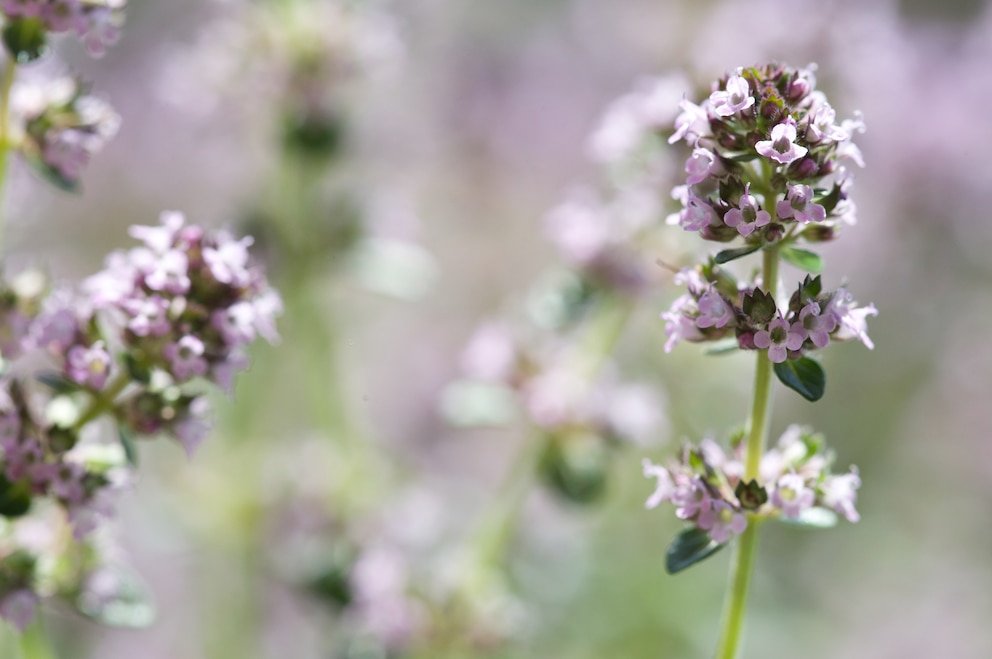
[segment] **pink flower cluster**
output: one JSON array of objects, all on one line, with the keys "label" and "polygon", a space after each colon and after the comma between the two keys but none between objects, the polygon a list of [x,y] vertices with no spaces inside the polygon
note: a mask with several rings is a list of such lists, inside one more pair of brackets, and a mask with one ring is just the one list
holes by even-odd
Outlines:
[{"label": "pink flower cluster", "polygon": [[869,350],[874,346],[867,334],[866,318],[878,314],[873,304],[859,308],[843,287],[829,292],[821,292],[820,277],[808,278],[799,285],[784,313],[776,307],[774,301],[757,288],[740,287],[725,270],[711,265],[695,269],[684,269],[676,278],[676,283],[686,284],[687,292],[675,300],[670,309],[660,315],[666,323],[666,352],[670,352],[679,341],[701,342],[718,340],[733,332],[739,348],[765,350],[773,363],[801,357],[806,351],[824,348],[833,340],[842,341],[858,338]]},{"label": "pink flower cluster", "polygon": [[704,439],[698,447],[685,447],[680,458],[665,466],[643,460],[644,475],[657,481],[656,489],[646,501],[647,508],[654,508],[667,501],[674,506],[677,517],[708,533],[715,543],[727,543],[733,535],[743,533],[751,519],[782,517],[788,520],[803,520],[809,511],[820,508],[842,516],[853,523],[860,519],[855,506],[860,481],[856,467],[844,475],[831,472],[832,455],[825,450],[822,437],[801,426],[791,426],[781,437],[777,445],[763,456],[760,465],[760,477],[754,481],[744,481],[743,444],[740,440],[729,454],[712,439]]},{"label": "pink flower cluster", "polygon": [[24,139],[17,145],[24,158],[50,180],[65,189],[75,189],[83,171],[93,154],[100,150],[118,131],[120,119],[116,112],[104,101],[87,93],[85,85],[75,78],[60,78],[41,84],[32,81],[17,83],[13,91],[12,104],[16,120],[21,124]]},{"label": "pink flower cluster", "polygon": [[[134,461],[133,437],[163,433],[175,437],[190,453],[206,434],[209,404],[197,379],[231,388],[233,373],[247,365],[245,350],[257,337],[276,342],[275,316],[281,312],[281,302],[260,271],[249,263],[248,247],[252,241],[186,224],[181,213],[165,213],[159,226],[135,226],[130,231],[143,245],[108,256],[106,269],[85,281],[80,292],[58,291],[47,295],[30,276],[18,278],[0,292],[0,313],[8,329],[0,341],[4,362],[12,367],[0,379],[0,515],[15,520],[48,502],[63,508],[77,538],[87,534],[112,513],[112,491],[127,478],[126,465],[91,459],[96,420],[107,416],[117,425],[124,456]],[[7,602],[13,595],[0,587],[0,602]]]},{"label": "pink flower cluster", "polygon": [[[853,223],[854,207],[847,197],[847,161],[862,165],[861,153],[852,141],[854,133],[864,131],[860,117],[836,124],[836,114],[821,92],[816,91],[812,68],[796,69],[775,65],[740,69],[718,82],[710,97],[698,105],[684,99],[670,142],[684,140],[694,149],[685,164],[686,181],[672,194],[684,207],[668,219],[670,223],[701,234],[705,239],[726,242],[742,236],[749,244],[768,244],[796,235],[794,225]],[[824,240],[823,232],[810,232],[806,239]]]},{"label": "pink flower cluster", "polygon": [[107,47],[118,41],[123,20],[123,11],[127,0],[0,0],[0,10],[8,22],[14,20],[39,20],[46,31],[55,34],[73,32],[79,37],[92,55],[99,56],[105,53]]}]

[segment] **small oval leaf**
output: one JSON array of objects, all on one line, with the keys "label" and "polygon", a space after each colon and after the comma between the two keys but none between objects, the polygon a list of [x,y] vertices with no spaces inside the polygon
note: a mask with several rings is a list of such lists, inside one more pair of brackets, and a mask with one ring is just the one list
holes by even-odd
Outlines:
[{"label": "small oval leaf", "polygon": [[716,264],[723,264],[751,254],[757,251],[761,248],[761,245],[748,245],[744,247],[720,251],[713,259]]},{"label": "small oval leaf", "polygon": [[666,571],[670,574],[675,574],[709,557],[721,549],[725,545],[713,541],[707,532],[694,527],[687,527],[678,534],[666,552]]},{"label": "small oval leaf", "polygon": [[780,252],[783,259],[789,263],[807,272],[818,274],[822,272],[823,265],[822,258],[813,251],[792,247],[785,247]]},{"label": "small oval leaf", "polygon": [[837,525],[838,521],[838,515],[833,511],[829,509],[820,507],[813,507],[805,509],[801,512],[798,518],[792,519],[780,516],[779,520],[783,523],[793,526],[812,529],[824,529],[831,528]]},{"label": "small oval leaf", "polygon": [[826,379],[824,371],[818,362],[808,357],[802,357],[795,360],[788,360],[774,365],[774,373],[784,385],[792,389],[811,402],[817,401],[824,396]]}]

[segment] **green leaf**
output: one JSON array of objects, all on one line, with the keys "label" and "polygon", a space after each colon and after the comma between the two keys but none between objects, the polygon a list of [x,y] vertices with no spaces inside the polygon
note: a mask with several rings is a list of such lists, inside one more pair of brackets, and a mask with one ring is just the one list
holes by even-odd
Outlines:
[{"label": "green leaf", "polygon": [[147,588],[134,571],[123,566],[107,566],[100,568],[102,587],[110,591],[97,594],[89,594],[84,590],[76,599],[76,607],[84,615],[104,625],[121,628],[145,628],[151,625],[155,618],[155,609],[149,597]]},{"label": "green leaf", "polygon": [[817,254],[808,250],[792,247],[785,247],[779,252],[784,260],[801,269],[811,273],[817,274],[821,272],[823,267],[822,258]]},{"label": "green leaf", "polygon": [[748,245],[744,247],[732,249],[724,250],[716,254],[713,260],[718,264],[723,264],[748,255],[757,251],[761,248],[761,245]]},{"label": "green leaf", "polygon": [[829,509],[820,507],[812,507],[803,510],[797,519],[790,519],[783,516],[779,518],[781,522],[792,526],[811,529],[825,529],[834,527],[838,522],[838,515],[833,511]]},{"label": "green leaf", "polygon": [[841,184],[834,184],[833,188],[828,193],[821,195],[816,195],[815,201],[823,206],[827,214],[832,213],[840,200],[842,189]]},{"label": "green leaf", "polygon": [[774,373],[784,385],[792,389],[811,402],[815,402],[824,395],[826,380],[824,371],[818,362],[808,357],[802,357],[795,360],[788,360],[774,365]]},{"label": "green leaf", "polygon": [[713,541],[707,532],[694,527],[687,527],[678,534],[668,549],[666,555],[666,571],[670,574],[675,574],[707,558],[721,549],[724,545]]},{"label": "green leaf", "polygon": [[42,179],[65,192],[74,193],[78,193],[80,189],[78,181],[67,178],[63,174],[43,161],[39,154],[26,150],[22,150],[23,158]]},{"label": "green leaf", "polygon": [[120,441],[126,458],[129,464],[134,467],[138,467],[138,451],[130,431],[120,424],[118,427]]},{"label": "green leaf", "polygon": [[44,372],[37,375],[36,379],[43,384],[49,387],[59,394],[69,394],[80,390],[80,385],[70,380],[63,375],[57,372]]}]

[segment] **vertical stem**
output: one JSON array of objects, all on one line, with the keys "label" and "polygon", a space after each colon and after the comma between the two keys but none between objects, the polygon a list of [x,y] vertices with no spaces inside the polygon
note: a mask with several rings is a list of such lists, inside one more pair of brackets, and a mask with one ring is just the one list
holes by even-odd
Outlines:
[{"label": "vertical stem", "polygon": [[[747,597],[757,544],[757,520],[750,518],[748,526],[739,538],[732,561],[730,579],[724,607],[723,620],[715,659],[736,659],[741,640]],[[765,449],[772,404],[772,364],[765,351],[759,351],[757,357],[754,394],[751,411],[748,422],[744,480],[756,479],[759,475],[760,461]],[[778,264],[778,246],[769,246],[763,253],[763,285],[774,297],[777,292]]]},{"label": "vertical stem", "polygon": [[[11,92],[16,74],[16,60],[9,56],[4,67],[2,85],[0,89],[0,204],[2,204],[3,192],[8,166],[8,155],[11,148],[9,125],[9,109]],[[2,253],[3,219],[0,213],[0,253]]]}]

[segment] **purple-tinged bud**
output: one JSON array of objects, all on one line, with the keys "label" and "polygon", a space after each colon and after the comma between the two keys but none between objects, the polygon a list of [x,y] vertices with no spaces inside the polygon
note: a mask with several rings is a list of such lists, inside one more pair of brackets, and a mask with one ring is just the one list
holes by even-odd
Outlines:
[{"label": "purple-tinged bud", "polygon": [[771,125],[778,124],[784,113],[783,109],[784,105],[781,99],[776,95],[769,95],[762,100],[759,109],[760,115]]},{"label": "purple-tinged bud", "polygon": [[834,240],[836,236],[836,232],[834,227],[825,225],[811,224],[801,234],[804,240],[811,243],[826,242]]},{"label": "purple-tinged bud", "polygon": [[820,166],[812,157],[806,157],[790,165],[788,172],[788,177],[793,180],[800,179],[809,179],[815,177],[820,176]]},{"label": "purple-tinged bud", "polygon": [[775,242],[782,239],[785,233],[784,225],[777,223],[773,223],[764,228],[764,232],[765,240],[768,242]]},{"label": "purple-tinged bud", "polygon": [[742,508],[748,510],[756,510],[766,503],[769,499],[767,490],[754,479],[745,483],[743,480],[738,482],[735,493]]},{"label": "purple-tinged bud", "polygon": [[800,76],[797,71],[793,80],[789,84],[786,93],[786,97],[791,103],[796,103],[804,98],[810,93],[811,89],[810,81]]},{"label": "purple-tinged bud", "polygon": [[754,331],[750,330],[743,330],[738,333],[737,338],[740,349],[745,350],[752,350],[757,348],[754,342]]},{"label": "purple-tinged bud", "polygon": [[739,236],[738,229],[721,224],[722,225],[708,225],[701,228],[700,234],[703,239],[718,242],[728,242]]}]

